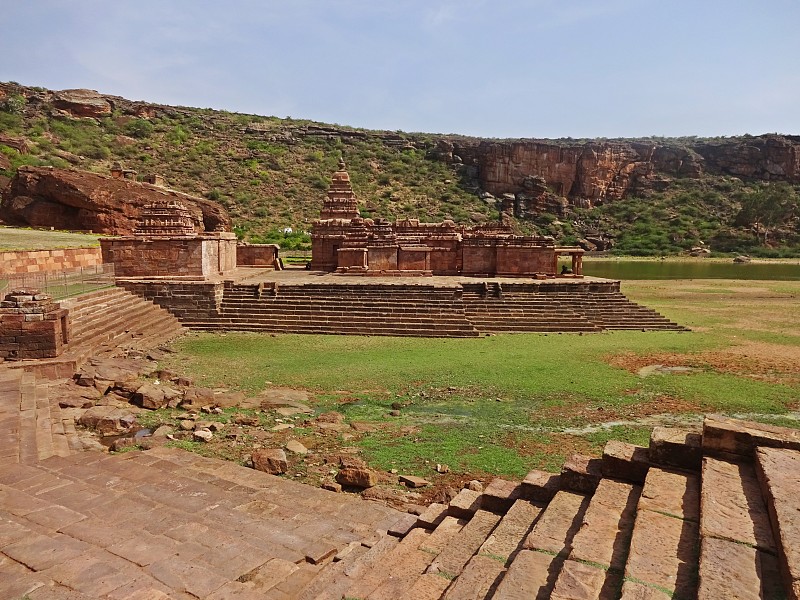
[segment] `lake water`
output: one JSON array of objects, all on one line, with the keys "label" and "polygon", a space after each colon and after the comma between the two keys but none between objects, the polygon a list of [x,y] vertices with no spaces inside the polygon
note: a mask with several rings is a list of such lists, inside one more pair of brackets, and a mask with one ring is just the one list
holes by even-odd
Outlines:
[{"label": "lake water", "polygon": [[583,271],[584,275],[613,279],[627,280],[648,279],[732,279],[755,280],[800,280],[800,264],[778,264],[718,262],[686,261],[688,262],[654,260],[650,261],[601,260],[593,261],[589,258],[584,258]]}]

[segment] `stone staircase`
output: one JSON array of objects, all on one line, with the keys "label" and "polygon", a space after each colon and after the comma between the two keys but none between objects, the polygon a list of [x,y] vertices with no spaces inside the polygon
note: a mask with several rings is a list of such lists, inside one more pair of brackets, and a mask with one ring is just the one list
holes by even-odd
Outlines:
[{"label": "stone staircase", "polygon": [[463,304],[456,296],[459,290],[428,285],[313,285],[281,286],[277,290],[261,289],[256,285],[238,285],[226,286],[218,317],[213,320],[183,320],[191,328],[208,330],[229,329],[273,332],[431,337],[476,337],[480,334],[465,316]]},{"label": "stone staircase", "polygon": [[182,311],[181,321],[191,329],[262,331],[268,332],[433,337],[475,337],[485,332],[597,332],[605,329],[686,330],[652,310],[629,301],[619,292],[587,286],[562,284],[549,287],[545,284],[503,284],[488,282],[450,286],[423,284],[315,284],[268,286],[252,284],[226,284],[219,308],[214,314],[205,311],[198,314]]},{"label": "stone staircase", "polygon": [[654,429],[649,449],[610,441],[601,460],[575,457],[566,462],[560,476],[534,471],[520,483],[496,479],[482,492],[465,489],[448,505],[432,505],[404,532],[387,535],[369,549],[332,563],[316,575],[296,597],[306,600],[410,598],[419,599],[555,599],[654,600],[663,598],[709,600],[737,598],[770,599],[800,599],[800,432],[711,416],[705,419],[703,435],[659,428]]},{"label": "stone staircase", "polygon": [[621,292],[604,291],[588,293],[582,290],[566,292],[554,292],[552,299],[556,303],[579,313],[602,329],[611,330],[659,330],[688,331],[687,328],[669,320],[654,310],[635,303],[626,298]]},{"label": "stone staircase", "polygon": [[561,303],[554,303],[552,294],[538,292],[535,286],[530,290],[509,290],[497,283],[485,284],[462,284],[465,313],[479,331],[490,332],[599,332],[602,328],[592,322],[581,312]]},{"label": "stone staircase", "polygon": [[184,331],[180,322],[166,310],[123,289],[117,287],[88,293],[61,301],[62,307],[69,309],[70,329],[70,338],[62,355],[54,359],[8,362],[9,367],[35,371],[40,374],[53,378],[70,377],[81,364],[91,356],[101,356],[136,349],[142,350],[155,347],[176,337]]},{"label": "stone staircase", "polygon": [[637,304],[627,299],[622,293],[600,286],[571,286],[555,285],[551,287],[546,284],[510,284],[487,283],[483,284],[463,284],[465,313],[480,331],[503,332],[594,332],[604,330],[663,330],[684,331],[688,329],[667,319],[652,309]]},{"label": "stone staircase", "polygon": [[58,395],[51,392],[52,381],[30,371],[19,369],[1,369],[0,374],[0,461],[14,463],[33,464],[52,456],[64,456],[88,449],[98,449],[99,445],[90,436],[81,434],[75,427],[75,411],[60,408]]}]

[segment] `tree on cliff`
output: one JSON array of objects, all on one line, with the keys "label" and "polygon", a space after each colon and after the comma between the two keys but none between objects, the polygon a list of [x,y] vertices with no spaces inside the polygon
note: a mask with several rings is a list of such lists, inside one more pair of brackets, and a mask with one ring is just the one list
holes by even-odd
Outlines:
[{"label": "tree on cliff", "polygon": [[769,236],[776,228],[786,224],[800,214],[800,200],[796,191],[792,186],[784,182],[762,184],[752,190],[746,192],[740,196],[741,208],[736,218],[736,225],[751,227],[759,243],[767,245]]}]

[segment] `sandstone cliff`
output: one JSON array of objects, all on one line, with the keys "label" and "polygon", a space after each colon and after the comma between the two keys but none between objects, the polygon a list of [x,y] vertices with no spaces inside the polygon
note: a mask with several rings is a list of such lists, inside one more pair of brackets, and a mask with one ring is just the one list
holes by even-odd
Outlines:
[{"label": "sandstone cliff", "polygon": [[87,172],[53,168],[23,166],[4,191],[0,203],[0,220],[12,225],[47,227],[74,230],[90,230],[96,233],[123,235],[132,233],[137,223],[141,208],[154,200],[167,198],[181,201],[192,212],[196,231],[231,230],[231,221],[225,209],[214,202],[152,185]]},{"label": "sandstone cliff", "polygon": [[448,162],[462,163],[467,169],[471,168],[482,189],[496,196],[510,194],[526,196],[532,177],[542,177],[554,194],[568,198],[574,204],[588,207],[602,202],[616,200],[630,195],[665,189],[677,177],[699,178],[703,175],[725,175],[761,181],[781,180],[800,184],[800,137],[772,135],[755,137],[734,138],[711,142],[691,142],[683,144],[636,141],[615,141],[566,144],[543,141],[524,141],[439,140],[433,155]]}]

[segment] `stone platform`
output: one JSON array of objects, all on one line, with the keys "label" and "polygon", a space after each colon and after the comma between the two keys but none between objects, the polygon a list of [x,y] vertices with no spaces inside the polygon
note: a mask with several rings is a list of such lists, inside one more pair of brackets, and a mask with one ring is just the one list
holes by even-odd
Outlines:
[{"label": "stone platform", "polygon": [[119,285],[167,309],[189,328],[209,330],[241,330],[298,333],[439,337],[476,337],[482,334],[500,332],[595,332],[618,329],[682,331],[686,329],[652,310],[629,301],[620,291],[619,281],[587,277],[560,277],[544,279],[501,277],[434,276],[430,277],[365,277],[292,269],[275,272],[240,267],[224,278],[203,281],[136,279],[117,280]]}]

